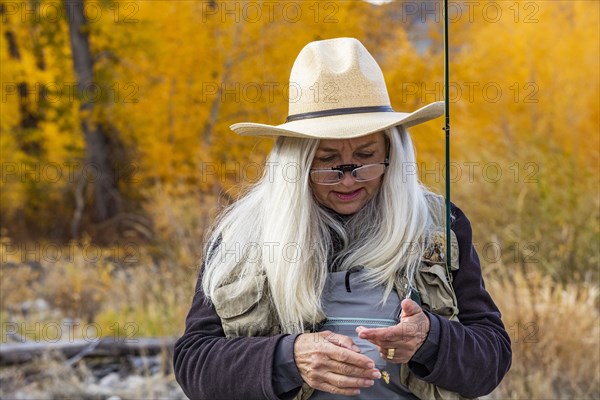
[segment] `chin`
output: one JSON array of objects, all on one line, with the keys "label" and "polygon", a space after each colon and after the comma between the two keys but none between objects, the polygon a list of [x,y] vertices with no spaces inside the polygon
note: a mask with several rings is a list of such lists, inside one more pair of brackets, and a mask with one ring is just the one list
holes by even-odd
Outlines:
[{"label": "chin", "polygon": [[342,204],[338,205],[335,205],[335,207],[333,207],[333,210],[342,215],[349,215],[353,214],[357,212],[361,209],[363,205],[357,204]]}]

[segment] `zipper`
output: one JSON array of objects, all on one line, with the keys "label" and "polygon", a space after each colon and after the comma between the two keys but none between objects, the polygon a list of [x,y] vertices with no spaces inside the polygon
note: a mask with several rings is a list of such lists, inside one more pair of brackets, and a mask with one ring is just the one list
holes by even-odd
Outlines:
[{"label": "zipper", "polygon": [[362,318],[348,318],[342,317],[340,318],[328,318],[322,326],[331,325],[360,326],[358,325],[367,326],[384,327],[396,325],[398,321],[391,319]]}]

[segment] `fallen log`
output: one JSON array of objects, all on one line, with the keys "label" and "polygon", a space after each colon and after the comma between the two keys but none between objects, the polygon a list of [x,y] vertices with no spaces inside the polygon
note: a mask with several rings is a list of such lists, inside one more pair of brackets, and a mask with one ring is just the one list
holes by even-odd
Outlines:
[{"label": "fallen log", "polygon": [[172,353],[176,338],[136,338],[126,339],[110,337],[105,337],[100,339],[90,340],[78,339],[69,341],[43,342],[5,343],[0,344],[0,366],[29,362],[42,355],[51,352],[58,352],[68,359],[68,364],[73,364],[85,357],[92,357],[137,355],[144,356],[154,355],[164,351]]}]

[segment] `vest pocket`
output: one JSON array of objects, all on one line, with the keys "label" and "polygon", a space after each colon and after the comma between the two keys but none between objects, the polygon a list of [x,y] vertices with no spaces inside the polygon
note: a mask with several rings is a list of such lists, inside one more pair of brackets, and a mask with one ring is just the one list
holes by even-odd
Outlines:
[{"label": "vest pocket", "polygon": [[439,264],[434,264],[428,265],[423,262],[416,280],[417,288],[420,293],[422,302],[424,306],[434,313],[449,318],[454,317],[458,314],[457,301],[454,292],[447,279],[445,265]]},{"label": "vest pocket", "polygon": [[[448,279],[446,268],[446,247],[445,232],[441,230],[433,230],[429,232],[429,243],[422,257],[422,261],[416,277],[416,283],[424,308],[432,312],[448,319],[457,320],[458,310],[456,297],[451,283]],[[455,271],[459,269],[458,261],[459,257],[458,243],[454,232],[451,232],[451,246],[452,270]]]},{"label": "vest pocket", "polygon": [[[217,289],[213,298],[214,307],[221,320],[226,337],[251,336],[264,336],[275,334],[277,330],[270,312],[268,289],[268,284],[265,275],[257,275],[238,278],[238,282],[225,285]],[[241,285],[244,289],[241,293],[235,293],[237,285]]]}]

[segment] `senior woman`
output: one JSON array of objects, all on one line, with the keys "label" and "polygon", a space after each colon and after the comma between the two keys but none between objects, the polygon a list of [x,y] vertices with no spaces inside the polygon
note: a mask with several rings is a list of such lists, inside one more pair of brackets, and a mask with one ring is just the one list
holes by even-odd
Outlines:
[{"label": "senior woman", "polygon": [[415,154],[407,128],[442,115],[443,105],[436,102],[409,114],[392,111],[382,72],[374,59],[357,39],[341,38],[308,43],[294,63],[289,86],[298,92],[293,99],[291,94],[287,122],[277,126],[249,123],[234,124],[231,128],[240,135],[268,135],[277,137],[262,178],[215,221],[184,333],[175,345],[174,362],[176,378],[190,399],[371,399],[472,398],[490,393],[500,382],[512,363],[510,343],[498,310],[484,286],[478,257],[473,247],[469,220],[457,206],[451,206],[451,272],[445,262],[445,212],[443,198],[428,191],[420,184],[414,170]]}]

